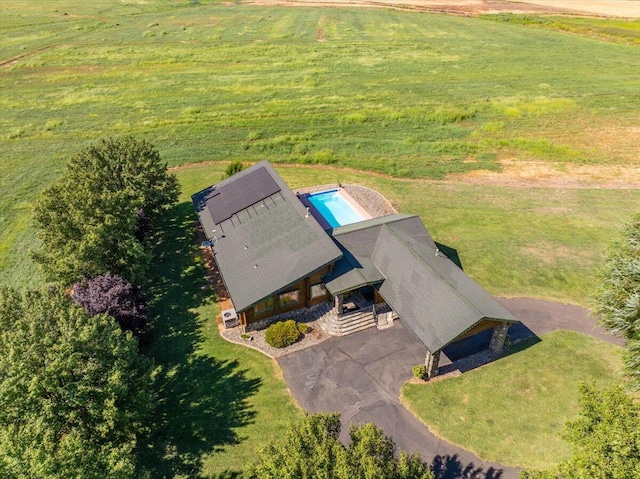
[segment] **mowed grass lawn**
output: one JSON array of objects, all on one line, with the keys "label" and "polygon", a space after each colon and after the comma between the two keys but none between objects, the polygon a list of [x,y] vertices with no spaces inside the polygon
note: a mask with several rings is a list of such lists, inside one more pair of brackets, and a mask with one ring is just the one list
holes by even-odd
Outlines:
[{"label": "mowed grass lawn", "polygon": [[484,367],[470,371],[456,378],[423,384],[406,383],[402,389],[402,402],[415,414],[424,421],[435,434],[449,441],[471,450],[482,458],[513,466],[529,468],[549,468],[571,455],[569,445],[560,438],[566,420],[575,418],[578,412],[578,382],[592,380],[599,388],[621,382],[622,348],[591,337],[569,331],[557,331],[543,335],[539,343],[525,342],[514,346],[514,353]]},{"label": "mowed grass lawn", "polygon": [[[30,2],[7,0],[0,3],[0,90],[0,282],[20,287],[40,285],[41,277],[27,257],[35,242],[30,213],[35,196],[61,172],[68,157],[99,137],[130,134],[151,140],[171,166],[207,161],[258,160],[352,167],[402,177],[441,179],[448,175],[482,169],[499,170],[501,158],[566,165],[638,165],[638,143],[632,135],[640,121],[637,73],[640,62],[637,47],[478,19],[366,9],[272,8],[190,2],[128,2],[63,0]],[[231,476],[255,458],[255,448],[280,435],[290,418],[300,417],[274,362],[253,351],[229,344],[219,338],[214,321],[217,305],[207,286],[191,223],[195,218],[188,195],[220,179],[224,164],[177,170],[183,189],[181,201],[168,218],[170,237],[160,248],[150,295],[154,321],[152,339],[144,351],[155,359],[156,410],[143,456],[156,477]],[[385,178],[341,169],[279,168],[291,187],[338,181],[361,183],[382,191],[402,213],[419,213],[436,240],[458,250],[466,271],[494,294],[538,296],[585,303],[593,287],[601,253],[618,226],[640,202],[638,190],[558,190],[472,186],[445,182]]]},{"label": "mowed grass lawn", "polygon": [[244,160],[348,166],[403,177],[438,177],[481,169],[500,170],[500,159],[546,162],[556,165],[638,165],[640,154],[635,127],[640,123],[640,99],[637,93],[638,47],[476,18],[410,13],[379,9],[275,8],[183,1],[129,2],[63,0],[30,2],[7,0],[0,3],[0,62],[0,110],[0,281],[17,286],[38,284],[40,278],[27,257],[35,239],[29,213],[35,195],[60,173],[67,158],[90,142],[105,136],[131,134],[151,140],[171,166],[207,160]]},{"label": "mowed grass lawn", "polygon": [[153,264],[152,278],[146,290],[151,302],[152,326],[150,336],[143,347],[144,353],[154,359],[154,410],[148,425],[150,437],[141,444],[142,460],[154,478],[215,477],[225,478],[238,477],[245,466],[256,459],[256,451],[269,441],[282,435],[289,422],[299,419],[303,413],[295,404],[287,389],[280,369],[275,361],[254,350],[226,342],[219,334],[215,318],[219,311],[215,295],[205,279],[206,273],[193,225],[196,218],[189,196],[189,185],[185,188],[176,207],[167,215],[167,237],[158,247],[158,260]]}]

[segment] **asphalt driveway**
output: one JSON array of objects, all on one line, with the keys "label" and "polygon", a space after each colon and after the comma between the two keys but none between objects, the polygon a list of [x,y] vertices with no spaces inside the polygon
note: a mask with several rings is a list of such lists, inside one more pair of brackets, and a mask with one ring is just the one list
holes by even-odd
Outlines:
[{"label": "asphalt driveway", "polygon": [[289,388],[301,407],[310,412],[340,412],[343,426],[341,439],[346,442],[348,438],[349,425],[372,422],[383,429],[385,434],[393,438],[399,449],[420,454],[423,459],[436,465],[437,478],[514,479],[518,476],[517,470],[481,460],[473,454],[436,437],[399,402],[400,386],[411,377],[411,367],[424,361],[426,349],[418,339],[399,320],[392,328],[382,331],[372,328],[346,337],[329,339],[316,346],[281,357],[278,361],[282,369]]},{"label": "asphalt driveway", "polygon": [[[289,388],[301,407],[310,412],[341,412],[343,427],[341,439],[347,441],[350,424],[373,422],[395,441],[399,449],[420,454],[423,459],[433,464],[437,479],[517,479],[517,469],[481,460],[470,452],[437,438],[399,402],[400,387],[411,377],[411,367],[424,361],[426,348],[401,321],[396,321],[392,328],[382,331],[373,328],[350,336],[329,339],[316,346],[281,357],[278,361],[282,369]],[[622,344],[621,340],[608,335],[600,328],[595,328],[595,323],[585,309],[575,306],[525,298],[499,299],[523,324],[513,326],[510,335],[517,338],[540,334],[557,329],[568,329],[592,335],[617,344]]]}]

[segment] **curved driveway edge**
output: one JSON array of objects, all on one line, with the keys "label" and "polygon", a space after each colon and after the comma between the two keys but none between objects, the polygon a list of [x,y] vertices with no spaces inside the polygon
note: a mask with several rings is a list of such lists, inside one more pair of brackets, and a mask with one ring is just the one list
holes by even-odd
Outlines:
[{"label": "curved driveway edge", "polygon": [[[529,329],[533,334],[538,335],[557,330],[569,330],[592,336],[605,341],[621,346],[625,345],[625,340],[607,333],[603,328],[597,325],[595,320],[590,314],[588,310],[580,306],[544,300],[527,298],[495,298],[519,320],[522,325]],[[510,336],[517,335],[520,328],[515,324],[509,332]]]},{"label": "curved driveway edge", "polygon": [[[424,460],[433,464],[437,479],[518,479],[518,469],[482,460],[469,451],[436,437],[427,427],[399,402],[401,384],[411,378],[411,367],[424,361],[426,348],[401,321],[397,321],[392,328],[382,331],[372,328],[349,336],[331,338],[316,346],[281,357],[278,361],[293,396],[304,409],[312,413],[340,411],[343,427],[341,439],[347,443],[351,424],[373,422],[396,442],[398,449],[419,454]],[[514,327],[514,336],[538,335],[558,329],[568,329],[591,335],[616,344],[623,344],[622,340],[606,334],[588,314],[587,310],[578,306],[524,298],[499,298],[500,302],[523,323]]]}]

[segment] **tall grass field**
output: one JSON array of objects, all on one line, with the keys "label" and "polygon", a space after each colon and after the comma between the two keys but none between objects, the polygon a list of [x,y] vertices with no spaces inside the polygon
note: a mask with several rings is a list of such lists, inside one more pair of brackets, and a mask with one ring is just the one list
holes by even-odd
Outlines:
[{"label": "tall grass field", "polygon": [[170,165],[213,160],[267,160],[277,162],[340,165],[402,177],[442,178],[455,173],[484,169],[499,170],[501,159],[587,165],[639,165],[638,145],[632,135],[640,121],[640,98],[637,75],[640,65],[638,47],[484,19],[398,12],[378,9],[272,8],[185,1],[124,2],[59,0],[34,2],[7,0],[0,5],[0,110],[0,281],[18,286],[38,284],[39,275],[27,258],[35,240],[30,221],[31,204],[39,191],[60,173],[68,156],[100,137],[131,134],[152,141]]}]

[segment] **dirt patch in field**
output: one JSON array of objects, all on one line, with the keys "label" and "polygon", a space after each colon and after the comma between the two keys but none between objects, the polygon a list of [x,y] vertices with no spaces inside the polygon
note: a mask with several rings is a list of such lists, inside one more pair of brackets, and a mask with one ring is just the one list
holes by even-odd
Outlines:
[{"label": "dirt patch in field", "polygon": [[598,125],[600,126],[588,127],[584,129],[585,140],[590,144],[596,145],[610,154],[622,158],[626,157],[636,159],[640,159],[640,126]]},{"label": "dirt patch in field", "polygon": [[506,159],[499,161],[502,167],[502,172],[495,172],[483,170],[477,170],[462,174],[449,175],[448,179],[464,183],[510,186],[555,188],[599,188],[622,189],[640,189],[640,167],[617,165],[582,165]]},{"label": "dirt patch in field", "polygon": [[640,0],[563,0],[561,8],[556,0],[525,0],[521,1],[481,0],[243,0],[242,4],[263,5],[293,6],[350,7],[390,8],[398,9],[439,12],[466,15],[472,15],[496,13],[551,13],[560,14],[631,18],[640,18]]}]

